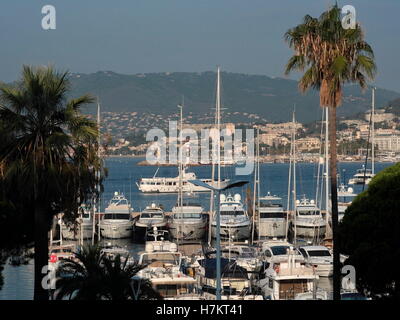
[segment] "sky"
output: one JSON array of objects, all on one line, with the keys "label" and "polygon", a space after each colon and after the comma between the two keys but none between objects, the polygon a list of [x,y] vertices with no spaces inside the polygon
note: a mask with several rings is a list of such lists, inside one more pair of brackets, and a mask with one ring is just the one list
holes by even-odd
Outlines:
[{"label": "sky", "polygon": [[[54,64],[58,69],[74,72],[91,73],[102,70],[128,74],[155,72],[198,72],[214,70],[218,64],[224,71],[266,75],[274,77],[284,77],[283,70],[291,52],[283,38],[285,31],[301,22],[304,15],[318,16],[333,4],[333,0],[114,0],[0,0],[0,81],[8,82],[18,79],[23,64],[38,65]],[[339,6],[352,5],[356,8],[356,17],[365,30],[367,42],[374,48],[378,70],[374,85],[400,92],[400,64],[398,60],[400,49],[400,0],[338,0]],[[56,10],[56,30],[42,30],[41,21],[44,16],[41,12],[43,5],[53,5]],[[297,74],[288,77],[295,79]]]}]

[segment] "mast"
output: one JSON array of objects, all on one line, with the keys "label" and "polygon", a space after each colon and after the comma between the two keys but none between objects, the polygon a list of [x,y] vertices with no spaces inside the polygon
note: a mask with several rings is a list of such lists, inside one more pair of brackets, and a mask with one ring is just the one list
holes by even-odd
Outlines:
[{"label": "mast", "polygon": [[[255,224],[256,206],[256,202],[257,190],[257,186],[259,189],[258,182],[258,178],[259,180],[257,169],[258,159],[257,148],[256,150],[255,163],[254,176],[254,180],[253,199],[253,203],[252,222],[252,231],[251,242],[253,245],[254,241]],[[257,130],[256,145],[256,149],[259,142],[258,132]]]},{"label": "mast", "polygon": [[292,134],[293,148],[293,204],[294,224],[294,243],[296,246],[297,242],[297,228],[296,219],[297,221],[296,212],[296,130],[295,113],[295,109],[293,112],[293,130]]},{"label": "mast", "polygon": [[[220,68],[218,65],[217,70],[217,79],[216,92],[215,115],[215,124],[217,127],[218,134],[217,139],[217,186],[219,189],[221,180],[220,159],[220,124],[221,126],[220,119]],[[211,243],[211,237],[212,217],[214,205],[214,192],[215,191],[211,190],[210,201],[210,206],[209,227],[209,231],[208,240],[209,246]],[[212,158],[212,183],[214,183],[215,173],[215,168],[214,155]],[[219,201],[219,199],[216,200]]]},{"label": "mast", "polygon": [[218,188],[220,188],[221,178],[221,167],[220,163],[221,149],[220,143],[221,116],[220,111],[221,109],[220,105],[221,101],[220,92],[220,68],[218,65],[217,72],[217,98],[216,102],[217,114],[217,128],[218,132],[217,151],[218,152],[217,156],[218,164],[217,162],[218,180]]},{"label": "mast", "polygon": [[373,87],[372,90],[372,113],[371,120],[372,130],[371,134],[372,150],[371,160],[372,170],[372,175],[374,175],[375,171],[375,146],[374,139],[375,141],[374,126],[374,122],[375,104],[375,87]]},{"label": "mast", "polygon": [[291,143],[290,148],[290,158],[289,163],[288,180],[287,199],[286,218],[286,227],[285,240],[289,239],[288,238],[289,226],[289,215],[290,209],[291,189],[291,182],[292,170],[293,150],[293,143]]},{"label": "mast", "polygon": [[325,175],[325,208],[326,212],[325,216],[326,220],[326,229],[328,234],[328,230],[329,228],[329,233],[330,235],[329,220],[330,222],[329,201],[329,152],[328,154],[329,148],[329,132],[328,128],[329,122],[329,115],[328,110],[329,109],[325,108],[325,120],[326,118],[325,125]]},{"label": "mast", "polygon": [[183,188],[182,184],[183,164],[183,160],[182,162],[183,156],[183,133],[182,135],[183,127],[183,110],[184,100],[182,96],[182,105],[177,105],[180,110],[180,132],[179,136],[180,146],[178,167],[179,173],[179,186],[178,201],[178,205],[180,209],[180,218],[177,225],[177,243],[179,246],[179,237],[181,229],[182,216],[183,204]]},{"label": "mast", "polygon": [[[259,133],[259,127],[257,127],[257,174],[258,180],[257,199],[257,207],[260,208],[260,192],[261,188],[260,175],[260,152]],[[260,212],[258,209],[258,230],[260,230]],[[258,240],[260,240],[260,232],[258,232]]]},{"label": "mast", "polygon": [[[100,149],[101,141],[100,122],[100,104],[98,99],[97,118],[97,123],[99,132],[98,135],[98,158],[100,162],[101,160],[101,153]],[[97,190],[99,195],[99,199],[97,207],[98,223],[98,241],[100,241],[100,236],[101,238],[100,231],[100,203],[101,205],[100,196],[100,185],[98,182],[97,187]],[[97,170],[97,176],[99,182],[100,179],[100,170],[101,169]]]}]

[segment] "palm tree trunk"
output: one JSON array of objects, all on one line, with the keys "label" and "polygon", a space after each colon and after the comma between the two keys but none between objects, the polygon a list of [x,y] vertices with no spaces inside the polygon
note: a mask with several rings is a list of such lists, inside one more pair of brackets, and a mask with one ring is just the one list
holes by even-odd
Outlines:
[{"label": "palm tree trunk", "polygon": [[34,282],[34,300],[48,300],[49,298],[48,290],[42,286],[42,282],[43,278],[47,275],[42,273],[43,267],[48,265],[48,223],[45,210],[39,205],[35,205],[34,216],[35,214],[34,221],[35,221],[34,232],[35,232],[34,237],[35,242],[34,245],[34,275],[35,273]]},{"label": "palm tree trunk", "polygon": [[337,153],[336,130],[336,107],[330,106],[328,107],[329,113],[329,128],[330,158],[329,166],[330,171],[331,191],[331,203],[332,225],[333,253],[333,265],[334,269],[333,274],[333,300],[340,300],[340,288],[341,286],[340,281],[341,277],[340,262],[339,243],[338,236],[338,209],[337,186]]}]

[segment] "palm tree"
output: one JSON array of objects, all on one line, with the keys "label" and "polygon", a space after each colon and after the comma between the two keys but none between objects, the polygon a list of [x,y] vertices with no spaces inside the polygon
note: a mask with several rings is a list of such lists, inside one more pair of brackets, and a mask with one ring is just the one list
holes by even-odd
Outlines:
[{"label": "palm tree", "polygon": [[48,300],[48,292],[41,284],[43,267],[48,265],[48,233],[53,216],[61,211],[72,220],[76,218],[79,205],[96,193],[96,184],[103,180],[96,177],[95,170],[101,170],[102,165],[96,154],[98,130],[97,124],[80,114],[80,107],[94,100],[88,95],[67,101],[66,96],[69,89],[67,74],[54,71],[52,67],[35,68],[24,66],[21,79],[15,86],[0,86],[0,120],[12,139],[0,143],[0,162],[3,166],[3,186],[5,197],[16,205],[24,204],[22,210],[28,221],[32,221],[35,258],[35,274],[34,299]]},{"label": "palm tree", "polygon": [[[128,264],[128,257],[123,258],[118,254],[113,260],[101,253],[101,247],[89,245],[82,247],[79,251],[75,253],[76,260],[70,259],[63,261],[57,272],[62,277],[56,282],[59,289],[55,299],[61,299],[67,297],[74,300],[115,300],[119,301],[126,300],[161,299],[162,297],[153,289],[149,280],[131,279],[146,266],[141,266],[136,263]],[[138,291],[135,293],[132,287]]]},{"label": "palm tree", "polygon": [[316,19],[306,14],[302,24],[288,30],[285,34],[285,39],[290,47],[296,52],[289,60],[286,66],[285,75],[294,70],[304,72],[299,82],[299,89],[304,92],[311,88],[319,89],[321,107],[327,107],[329,112],[329,135],[330,151],[331,199],[332,221],[332,232],[334,247],[334,300],[340,300],[340,266],[339,251],[340,243],[337,232],[338,223],[336,149],[336,108],[341,105],[343,84],[355,82],[365,89],[367,80],[373,79],[376,71],[373,51],[370,45],[364,41],[364,34],[361,26],[357,23],[355,29],[343,29],[341,22],[341,10],[336,4]]}]

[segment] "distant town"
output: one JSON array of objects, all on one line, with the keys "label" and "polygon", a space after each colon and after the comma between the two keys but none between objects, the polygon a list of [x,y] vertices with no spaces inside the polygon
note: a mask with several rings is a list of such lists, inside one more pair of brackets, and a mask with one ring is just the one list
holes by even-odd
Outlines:
[{"label": "distant town", "polygon": [[[102,143],[104,156],[144,156],[148,147],[152,142],[146,142],[146,132],[150,129],[156,127],[164,130],[168,130],[169,121],[178,121],[179,114],[171,114],[167,116],[151,113],[125,112],[103,112],[101,116]],[[224,112],[223,117],[231,122],[224,122],[223,127],[238,128],[244,129],[258,127],[260,134],[260,152],[263,162],[285,162],[289,160],[290,144],[290,133],[293,126],[292,122],[274,123],[269,123],[268,120],[258,115],[244,112]],[[371,133],[370,128],[371,112],[367,111],[363,114],[359,114],[353,118],[339,119],[337,136],[338,142],[338,156],[340,161],[360,161],[365,159],[366,152],[371,148]],[[377,161],[398,161],[400,156],[400,123],[398,117],[386,109],[377,109],[374,117],[375,127],[374,136],[376,156]],[[306,124],[296,123],[297,132],[296,145],[300,161],[310,162],[317,161],[321,154],[321,136],[321,121]],[[183,120],[185,128],[189,127],[198,131],[205,128],[210,128],[214,122],[214,115],[211,111],[203,115],[186,114]],[[234,120],[240,118],[240,122]]]}]

